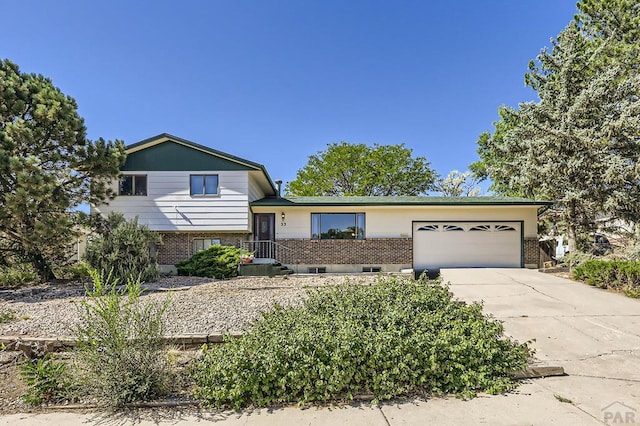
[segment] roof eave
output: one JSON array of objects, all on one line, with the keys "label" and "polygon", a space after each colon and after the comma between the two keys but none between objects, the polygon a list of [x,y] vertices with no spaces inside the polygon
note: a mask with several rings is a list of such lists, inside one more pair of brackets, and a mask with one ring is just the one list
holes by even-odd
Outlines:
[{"label": "roof eave", "polygon": [[472,202],[395,202],[391,203],[377,202],[316,202],[294,201],[284,198],[269,200],[264,199],[253,201],[252,205],[258,207],[265,206],[263,207],[289,206],[293,207],[331,206],[335,207],[344,206],[439,206],[540,206],[538,207],[551,205],[554,203],[547,201],[494,201]]}]

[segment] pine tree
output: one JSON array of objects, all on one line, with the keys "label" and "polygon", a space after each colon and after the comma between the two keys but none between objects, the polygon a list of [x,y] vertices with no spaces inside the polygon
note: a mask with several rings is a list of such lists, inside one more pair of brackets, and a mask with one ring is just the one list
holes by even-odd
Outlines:
[{"label": "pine tree", "polygon": [[78,114],[75,100],[63,94],[50,80],[41,75],[22,73],[17,65],[8,60],[1,60],[0,65],[0,264],[9,265],[20,262],[32,263],[42,279],[54,278],[54,267],[68,261],[67,249],[77,235],[78,216],[71,211],[83,202],[98,203],[112,196],[110,182],[117,176],[125,158],[124,144],[120,141],[88,140],[83,120]]},{"label": "pine tree", "polygon": [[477,175],[491,177],[495,192],[554,200],[568,231],[570,250],[576,250],[576,236],[592,230],[597,214],[607,214],[617,218],[636,221],[640,212],[640,90],[638,28],[632,24],[639,22],[640,9],[635,3],[622,0],[586,0],[578,4],[581,12],[556,39],[551,50],[543,50],[532,64],[524,82],[538,92],[539,101],[520,104],[518,109],[502,108],[494,135],[482,134],[478,150],[481,160],[471,166]]}]

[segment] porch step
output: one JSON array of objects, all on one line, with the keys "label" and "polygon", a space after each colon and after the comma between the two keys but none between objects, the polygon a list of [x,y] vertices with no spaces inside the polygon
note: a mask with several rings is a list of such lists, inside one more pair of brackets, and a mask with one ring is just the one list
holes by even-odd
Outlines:
[{"label": "porch step", "polygon": [[273,262],[269,263],[256,263],[240,264],[238,271],[240,276],[267,276],[272,277],[278,275],[286,275],[291,274],[294,272],[285,266],[282,265],[278,262]]}]

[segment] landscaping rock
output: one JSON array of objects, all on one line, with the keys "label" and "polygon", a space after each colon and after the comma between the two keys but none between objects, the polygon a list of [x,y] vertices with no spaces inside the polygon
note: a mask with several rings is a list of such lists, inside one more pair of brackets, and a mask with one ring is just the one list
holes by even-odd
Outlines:
[{"label": "landscaping rock", "polygon": [[[305,297],[306,289],[342,283],[346,276],[324,274],[320,275],[293,275],[285,279],[281,277],[240,277],[228,280],[215,280],[208,278],[175,276],[161,278],[157,282],[144,285],[145,293],[141,300],[161,300],[170,299],[166,314],[168,336],[204,335],[209,336],[228,332],[239,333],[263,311],[276,303],[286,306],[297,304]],[[81,302],[85,295],[84,283],[66,283],[62,284],[46,284],[34,287],[3,291],[0,295],[0,307],[8,307],[15,312],[16,320],[0,324],[0,336],[13,336],[25,338],[43,337],[54,338],[65,336],[73,336],[75,328],[83,316]],[[376,279],[376,275],[349,275],[349,280],[367,283]],[[34,350],[23,346],[24,351]]]}]

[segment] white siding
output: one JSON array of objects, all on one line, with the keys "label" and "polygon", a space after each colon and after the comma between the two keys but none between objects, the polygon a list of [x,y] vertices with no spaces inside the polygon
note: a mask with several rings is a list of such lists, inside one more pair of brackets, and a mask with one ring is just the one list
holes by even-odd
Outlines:
[{"label": "white siding", "polygon": [[[148,196],[118,196],[106,205],[97,206],[94,210],[106,216],[112,211],[122,212],[127,218],[139,217],[140,223],[146,224],[150,229],[158,231],[216,231],[249,232],[249,180],[247,171],[206,171],[190,172],[158,171],[154,172],[128,171],[124,174],[138,174],[147,175]],[[217,174],[219,178],[219,195],[208,197],[192,197],[189,192],[189,174]],[[117,181],[112,186],[117,192]]]},{"label": "white siding", "polygon": [[[412,221],[524,221],[524,237],[537,237],[537,206],[332,206],[330,207],[253,207],[254,213],[267,212],[276,213],[276,238],[280,239],[297,238],[310,238],[311,228],[311,213],[332,212],[344,212],[357,213],[364,212],[366,216],[365,228],[366,238],[410,238],[412,234]],[[283,226],[279,218],[284,211],[286,219]]]},{"label": "white siding", "polygon": [[262,190],[258,181],[258,177],[253,173],[249,173],[249,180],[248,193],[250,202],[261,199],[265,197],[265,192]]}]

